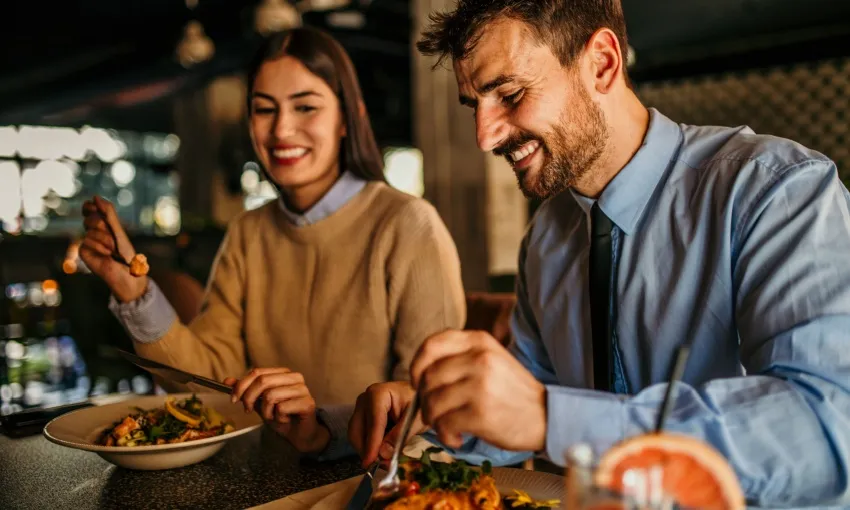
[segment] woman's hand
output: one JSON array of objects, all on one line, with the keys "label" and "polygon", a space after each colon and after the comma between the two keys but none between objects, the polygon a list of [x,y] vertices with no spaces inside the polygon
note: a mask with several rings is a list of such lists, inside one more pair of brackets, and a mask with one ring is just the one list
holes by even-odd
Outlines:
[{"label": "woman's hand", "polygon": [[223,382],[233,388],[232,397],[233,402],[241,401],[247,413],[256,409],[266,422],[285,438],[301,453],[317,453],[325,449],[330,440],[330,431],[317,420],[315,402],[308,389],[301,374],[285,368],[257,368],[250,371],[243,379],[228,378]]},{"label": "woman's hand", "polygon": [[112,204],[96,195],[92,200],[84,202],[82,209],[86,233],[80,248],[80,257],[89,269],[105,281],[120,302],[133,302],[144,294],[148,284],[147,276],[139,277],[131,275],[128,267],[112,259],[111,255],[116,249],[115,242],[107,226],[107,222],[112,229],[118,242],[117,251],[130,263],[136,252],[120,222]]}]

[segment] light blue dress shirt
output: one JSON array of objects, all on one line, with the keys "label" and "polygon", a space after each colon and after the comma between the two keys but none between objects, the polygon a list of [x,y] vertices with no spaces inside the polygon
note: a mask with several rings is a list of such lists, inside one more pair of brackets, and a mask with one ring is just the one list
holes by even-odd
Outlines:
[{"label": "light blue dress shirt", "polygon": [[321,199],[308,210],[303,213],[294,212],[287,208],[282,198],[277,200],[280,208],[289,221],[296,226],[307,226],[318,222],[330,216],[342,207],[365,187],[366,181],[360,178],[349,171],[344,171],[333,185]]},{"label": "light blue dress shirt", "polygon": [[[512,319],[514,355],[548,388],[548,425],[545,456],[563,465],[565,449],[584,441],[600,452],[621,440],[653,429],[677,347],[688,342],[693,346],[682,382],[674,387],[675,402],[666,429],[706,440],[730,460],[750,504],[768,507],[850,505],[850,224],[850,196],[840,181],[834,163],[822,155],[785,139],[754,134],[749,128],[700,127],[676,124],[653,109],[649,129],[641,148],[599,196],[599,207],[615,224],[613,239],[612,313],[616,394],[593,390],[588,268],[590,207],[596,201],[568,192],[544,202],[531,223],[521,247],[517,288],[518,303]],[[531,455],[501,451],[471,437],[455,455],[476,462],[515,463]]]}]

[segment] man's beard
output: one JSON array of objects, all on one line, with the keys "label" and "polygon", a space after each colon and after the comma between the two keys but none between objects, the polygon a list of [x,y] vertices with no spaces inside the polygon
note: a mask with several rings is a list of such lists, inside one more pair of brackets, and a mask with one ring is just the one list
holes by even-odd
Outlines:
[{"label": "man's beard", "polygon": [[515,170],[520,189],[527,198],[543,200],[559,194],[575,185],[592,171],[603,154],[609,138],[609,131],[601,108],[593,102],[588,93],[578,85],[578,105],[563,112],[556,127],[538,137],[526,132],[513,136],[493,152],[498,155],[509,155],[530,141],[539,140],[544,161],[542,167],[533,174],[523,170]]}]

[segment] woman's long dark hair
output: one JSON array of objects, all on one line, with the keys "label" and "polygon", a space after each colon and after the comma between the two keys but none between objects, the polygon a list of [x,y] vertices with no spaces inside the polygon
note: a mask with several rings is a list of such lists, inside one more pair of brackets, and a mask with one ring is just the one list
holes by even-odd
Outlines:
[{"label": "woman's long dark hair", "polygon": [[354,66],[345,50],[334,38],[322,31],[314,28],[303,27],[269,35],[263,42],[250,64],[248,71],[248,112],[251,116],[251,97],[256,77],[263,63],[287,56],[295,57],[311,72],[325,81],[339,99],[347,133],[342,141],[340,151],[340,171],[348,170],[364,180],[385,181],[383,157],[375,140]]}]

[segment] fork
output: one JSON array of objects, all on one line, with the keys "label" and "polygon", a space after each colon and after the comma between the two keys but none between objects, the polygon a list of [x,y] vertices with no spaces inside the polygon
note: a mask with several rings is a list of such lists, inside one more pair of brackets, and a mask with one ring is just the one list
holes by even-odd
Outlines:
[{"label": "fork", "polygon": [[419,409],[420,401],[420,392],[417,390],[411,403],[407,409],[399,436],[397,437],[389,468],[386,474],[377,484],[377,493],[385,495],[395,494],[400,489],[400,479],[398,473],[400,454],[407,440],[413,420]]},{"label": "fork", "polygon": [[112,227],[108,221],[105,214],[99,211],[97,212],[101,217],[109,232],[112,238],[114,244],[114,248],[110,256],[113,260],[129,268],[131,265],[120,253],[118,247],[118,240],[116,235]]}]

